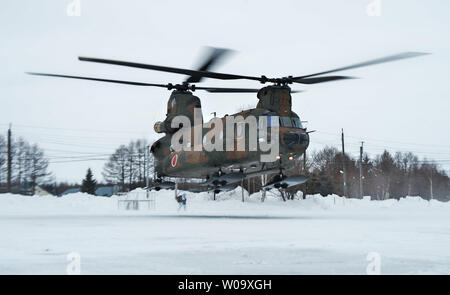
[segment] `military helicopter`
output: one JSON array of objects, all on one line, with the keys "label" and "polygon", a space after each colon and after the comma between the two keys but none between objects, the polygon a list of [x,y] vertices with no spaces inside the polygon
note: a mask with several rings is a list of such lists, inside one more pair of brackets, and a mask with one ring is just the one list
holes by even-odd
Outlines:
[{"label": "military helicopter", "polygon": [[[349,76],[327,75],[336,72],[420,56],[426,54],[418,52],[406,52],[307,75],[272,78],[265,76],[249,76],[214,72],[209,70],[231,52],[227,49],[211,48],[201,64],[195,70],[115,60],[85,57],[79,57],[80,61],[100,63],[181,74],[189,76],[180,84],[159,84],[119,80],[114,80],[88,77],[41,73],[27,73],[33,75],[68,78],[141,86],[159,87],[173,90],[168,100],[166,118],[154,125],[155,132],[166,134],[151,145],[151,151],[155,158],[155,180],[150,188],[157,190],[164,188],[173,189],[177,183],[164,180],[168,178],[190,178],[207,179],[200,185],[206,190],[212,190],[217,193],[235,188],[242,180],[266,174],[276,174],[273,180],[265,185],[265,189],[284,189],[307,182],[307,177],[303,175],[286,176],[284,172],[294,167],[295,161],[304,154],[309,145],[309,131],[303,127],[299,117],[292,109],[292,94],[300,91],[291,91],[290,84],[316,84],[354,78]],[[258,100],[257,107],[219,118],[214,118],[215,122],[203,122],[200,99],[192,93],[198,90],[214,93],[256,93]],[[257,148],[250,146],[251,132],[244,122],[229,130],[225,129],[208,140],[218,141],[225,148],[210,151],[195,148],[200,142],[194,142],[191,137],[180,137],[175,142],[186,148],[181,150],[173,150],[174,136],[183,128],[183,124],[173,124],[178,116],[187,117],[189,127],[184,126],[185,134],[191,135],[200,130],[204,141],[208,133],[221,121],[225,124],[229,118],[239,118],[246,119],[254,116],[259,122],[261,118],[269,118],[269,124],[264,126],[267,130],[257,129]],[[201,82],[205,78],[228,80],[250,80],[271,84],[261,88],[237,88],[203,87],[193,84]],[[268,161],[261,161],[262,151],[258,147],[270,139],[268,133],[275,129],[277,136],[269,140],[278,144],[278,153]],[[227,135],[233,135],[231,144],[234,148],[239,140],[244,141],[244,150],[225,149],[228,139]]]}]

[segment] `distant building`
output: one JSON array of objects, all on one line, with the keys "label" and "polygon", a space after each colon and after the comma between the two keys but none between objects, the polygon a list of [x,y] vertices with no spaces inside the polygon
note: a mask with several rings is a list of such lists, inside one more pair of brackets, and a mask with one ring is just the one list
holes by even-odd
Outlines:
[{"label": "distant building", "polygon": [[80,188],[72,188],[70,189],[69,189],[65,191],[62,194],[61,192],[61,196],[68,195],[66,194],[71,194],[80,192]]},{"label": "distant building", "polygon": [[[33,187],[32,185],[28,183],[23,183],[25,184],[18,184],[11,186],[11,193],[32,196],[33,194]],[[34,195],[41,196],[43,196],[52,195],[52,194],[48,192],[48,191],[37,185],[34,188]],[[0,190],[0,193],[4,193],[8,192],[6,188]]]},{"label": "distant building", "polygon": [[11,186],[11,193],[15,194],[28,195],[33,195],[33,189],[30,183],[24,183],[24,184],[16,185]]},{"label": "distant building", "polygon": [[[112,186],[103,186],[97,187],[97,189],[95,191],[95,195],[97,196],[110,197],[115,194],[117,194],[120,190],[120,186],[114,185],[115,186],[110,185]],[[81,188],[72,188],[63,192],[61,195],[62,196],[69,194],[77,193],[81,191]]]},{"label": "distant building", "polygon": [[116,186],[108,186],[98,187],[95,192],[95,195],[98,196],[110,197],[113,195],[114,195],[120,191],[120,187],[115,185]]}]

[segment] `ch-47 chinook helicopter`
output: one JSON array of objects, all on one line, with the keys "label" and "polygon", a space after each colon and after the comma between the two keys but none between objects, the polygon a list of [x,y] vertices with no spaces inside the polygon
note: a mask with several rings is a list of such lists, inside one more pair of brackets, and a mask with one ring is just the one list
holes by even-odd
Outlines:
[{"label": "ch-47 chinook helicopter", "polygon": [[[353,78],[348,76],[327,75],[336,72],[419,56],[425,53],[407,52],[307,75],[272,78],[265,76],[248,76],[213,72],[209,70],[230,51],[213,47],[198,68],[194,70],[98,58],[78,57],[82,61],[109,64],[181,74],[189,76],[180,84],[159,84],[78,76],[40,73],[28,73],[34,75],[79,79],[142,86],[158,87],[173,90],[168,101],[165,121],[155,123],[154,128],[156,132],[166,134],[152,145],[151,151],[156,160],[155,169],[156,179],[152,185],[152,189],[173,188],[176,183],[163,180],[167,178],[194,178],[207,179],[202,184],[205,189],[212,190],[217,193],[235,188],[243,179],[271,173],[277,174],[272,181],[265,186],[266,189],[276,188],[283,189],[306,182],[308,178],[302,175],[287,176],[282,172],[294,167],[295,160],[304,154],[309,144],[309,132],[303,126],[298,115],[292,110],[291,93],[300,92],[291,90],[289,84],[316,84]],[[242,135],[245,145],[245,150],[215,150],[209,151],[192,149],[174,150],[172,146],[174,135],[184,126],[180,124],[173,126],[173,120],[179,116],[184,116],[190,123],[190,132],[194,133],[196,128],[204,134],[211,130],[214,124],[205,124],[201,115],[201,103],[199,98],[192,93],[199,90],[215,93],[257,93],[258,102],[255,108],[242,111],[238,113],[220,118],[225,123],[227,118],[241,116],[245,119],[250,116],[270,118],[270,129],[277,127],[279,152],[270,161],[260,161],[262,151],[250,148],[249,141],[250,132],[245,132],[245,124],[237,127],[230,132],[234,133],[234,141]],[[259,89],[241,88],[200,87],[192,84],[201,82],[205,78],[228,80],[250,80],[272,84]],[[181,139],[178,143],[190,147],[194,146],[193,141]],[[220,133],[220,138],[225,146],[225,133]],[[196,121],[195,112],[200,113],[200,119]],[[262,144],[258,132],[258,145]]]}]

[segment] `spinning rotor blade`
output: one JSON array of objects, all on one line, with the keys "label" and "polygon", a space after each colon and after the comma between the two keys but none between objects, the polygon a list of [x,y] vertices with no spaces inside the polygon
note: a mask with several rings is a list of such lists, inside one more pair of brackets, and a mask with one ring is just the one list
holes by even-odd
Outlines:
[{"label": "spinning rotor blade", "polygon": [[95,58],[79,57],[79,60],[93,62],[118,65],[167,72],[189,75],[187,82],[199,81],[203,78],[209,78],[225,80],[233,80],[242,79],[258,81],[262,83],[270,82],[278,84],[289,84],[294,82],[304,84],[314,84],[345,79],[349,79],[351,77],[341,76],[331,76],[309,79],[308,78],[341,71],[373,65],[390,62],[398,60],[416,57],[428,54],[429,53],[411,52],[406,52],[376,59],[330,70],[312,74],[294,77],[274,78],[267,78],[265,75],[260,77],[221,73],[207,71],[211,65],[213,65],[217,59],[225,53],[218,51],[215,54],[214,51],[210,58],[206,60],[202,67],[197,70],[193,70],[171,67],[161,66],[130,62]]},{"label": "spinning rotor blade", "polygon": [[171,67],[161,66],[130,62],[114,60],[103,59],[83,57],[79,57],[79,61],[85,61],[101,63],[117,65],[139,68],[173,73],[189,75],[190,76],[211,78],[224,80],[243,79],[255,80],[260,81],[261,78],[257,77],[245,76],[212,72],[204,71],[193,70]]},{"label": "spinning rotor blade", "polygon": [[160,87],[167,88],[168,86],[169,85],[162,84],[158,84],[146,83],[129,81],[117,80],[106,79],[87,77],[77,76],[63,75],[55,74],[39,73],[31,72],[27,72],[27,74],[33,75],[44,76],[55,77],[68,78],[86,80],[115,83],[139,86],[147,86]]},{"label": "spinning rotor blade", "polygon": [[326,82],[341,80],[354,79],[354,77],[344,76],[323,76],[325,77],[308,78],[304,78],[296,80],[293,80],[293,82],[303,84],[314,84]]},{"label": "spinning rotor blade", "polygon": [[240,88],[230,88],[210,87],[195,87],[196,90],[204,90],[208,92],[215,93],[257,93],[260,89]]},{"label": "spinning rotor blade", "polygon": [[[208,70],[216,65],[228,55],[232,52],[228,49],[209,47],[209,51],[207,55],[207,58],[204,58],[201,64],[201,65],[195,70],[205,72],[203,71],[208,71]],[[190,77],[185,80],[185,82],[190,83],[195,83],[200,82],[203,78],[202,76],[196,75],[191,75]]]},{"label": "spinning rotor blade", "polygon": [[398,60],[416,57],[429,54],[428,53],[414,52],[405,52],[394,55],[388,56],[376,59],[347,66],[334,69],[327,71],[301,76],[291,78],[296,82],[298,82],[305,78],[327,74],[340,71],[346,70],[374,65],[384,63],[390,62]]},{"label": "spinning rotor blade", "polygon": [[[240,88],[229,88],[209,87],[195,87],[195,90],[204,90],[208,92],[215,93],[257,93],[260,89]],[[295,91],[291,91],[291,93],[299,93],[304,91],[299,91],[293,90]]]},{"label": "spinning rotor blade", "polygon": [[259,89],[237,88],[230,88],[208,87],[197,87],[194,85],[190,85],[184,84],[180,85],[166,84],[160,84],[137,82],[131,81],[115,80],[98,78],[78,76],[51,74],[43,73],[27,72],[27,74],[33,75],[53,77],[68,78],[84,80],[96,81],[123,84],[139,86],[147,86],[164,88],[168,89],[189,90],[195,91],[196,90],[202,90],[207,91],[213,93],[255,93],[259,91]]}]

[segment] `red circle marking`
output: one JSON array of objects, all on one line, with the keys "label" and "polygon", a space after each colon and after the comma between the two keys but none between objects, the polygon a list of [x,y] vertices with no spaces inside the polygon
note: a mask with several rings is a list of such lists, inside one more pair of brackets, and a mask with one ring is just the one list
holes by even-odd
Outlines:
[{"label": "red circle marking", "polygon": [[178,156],[176,153],[172,158],[171,162],[171,166],[174,167],[175,167],[177,163]]}]

